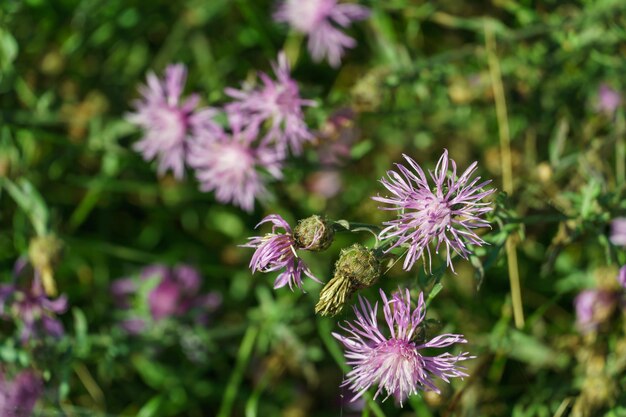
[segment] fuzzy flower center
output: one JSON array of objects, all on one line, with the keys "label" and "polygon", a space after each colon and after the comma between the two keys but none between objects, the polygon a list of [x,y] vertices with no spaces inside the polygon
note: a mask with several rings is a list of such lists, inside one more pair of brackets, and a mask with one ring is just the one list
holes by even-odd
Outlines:
[{"label": "fuzzy flower center", "polygon": [[398,398],[404,399],[410,394],[416,391],[416,385],[415,381],[422,379],[423,369],[421,356],[413,342],[396,339],[390,339],[378,345],[372,352],[364,365],[369,373],[378,381],[380,386],[385,388],[388,395],[394,395]]},{"label": "fuzzy flower center", "polygon": [[291,112],[296,108],[300,108],[299,92],[296,84],[292,82],[288,82],[278,86],[275,97],[275,106],[279,109],[281,113],[287,113]]},{"label": "fuzzy flower center", "polygon": [[420,229],[429,235],[434,236],[444,233],[451,223],[452,211],[447,202],[434,196],[433,197],[421,203],[421,206],[415,214],[415,218],[418,223]]},{"label": "fuzzy flower center", "polygon": [[167,134],[160,135],[161,139],[170,146],[179,144],[185,138],[187,127],[187,117],[181,110],[175,107],[164,107],[166,106],[156,109],[154,116],[154,125],[157,130]]},{"label": "fuzzy flower center", "polygon": [[334,1],[324,0],[289,0],[287,4],[287,13],[288,19],[292,26],[301,32],[308,33],[315,29],[321,21],[325,19],[332,8],[334,4]]},{"label": "fuzzy flower center", "polygon": [[216,149],[217,157],[215,161],[215,170],[218,175],[222,175],[236,181],[238,183],[246,177],[254,168],[255,164],[255,160],[251,150],[247,147],[238,143],[227,143],[229,144],[224,144],[218,149]]}]

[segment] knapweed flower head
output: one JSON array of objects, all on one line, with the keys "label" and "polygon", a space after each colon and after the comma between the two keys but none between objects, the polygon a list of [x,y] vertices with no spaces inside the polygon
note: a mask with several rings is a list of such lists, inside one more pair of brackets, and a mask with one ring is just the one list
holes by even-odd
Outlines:
[{"label": "knapweed flower head", "polygon": [[607,321],[612,314],[617,304],[618,299],[617,294],[609,290],[593,289],[587,289],[578,294],[574,301],[576,313],[576,326],[581,333],[588,333],[597,330],[601,324]]},{"label": "knapweed flower head", "polygon": [[619,246],[626,246],[626,217],[619,217],[612,220],[611,225],[611,230],[610,234],[609,239],[614,245]]},{"label": "knapweed flower head", "polygon": [[621,104],[622,100],[621,94],[617,91],[608,85],[603,83],[599,86],[596,107],[597,110],[606,114],[610,116],[614,114],[617,109]]},{"label": "knapweed flower head", "polygon": [[311,141],[313,137],[304,120],[303,107],[316,105],[314,101],[301,99],[297,82],[291,78],[290,67],[285,54],[280,52],[277,63],[271,64],[277,80],[273,80],[269,75],[261,72],[259,76],[262,81],[263,85],[256,89],[240,89],[226,88],[226,93],[235,100],[225,106],[230,118],[237,120],[245,126],[252,136],[257,136],[266,120],[270,124],[262,144],[273,143],[281,152],[285,152],[289,147],[294,154],[301,154],[303,142]]},{"label": "knapweed flower head", "polygon": [[[212,311],[217,307],[212,293],[205,295],[199,294],[201,282],[201,276],[198,270],[190,265],[182,264],[171,267],[159,264],[144,267],[137,278],[122,278],[114,281],[111,286],[111,292],[118,307],[125,309],[131,309],[133,305],[132,298],[138,296],[145,295],[145,299],[141,300],[135,299],[135,305],[147,304],[147,309],[152,320],[157,322],[167,318],[183,316],[194,309],[203,314],[207,311]],[[122,326],[131,334],[139,333],[146,328],[146,320],[140,316],[131,316],[122,322]],[[147,292],[141,289],[148,288]]]},{"label": "knapweed flower head", "polygon": [[386,397],[394,396],[401,405],[408,396],[416,394],[419,390],[440,392],[435,383],[435,377],[449,383],[449,378],[466,376],[465,369],[456,363],[473,358],[466,352],[456,355],[445,353],[435,356],[426,356],[422,349],[431,348],[444,348],[454,344],[467,342],[463,336],[458,334],[444,334],[427,341],[419,339],[420,327],[425,317],[425,306],[423,292],[419,297],[417,307],[412,309],[409,289],[395,293],[389,300],[381,289],[380,292],[387,331],[383,332],[379,327],[377,315],[378,302],[372,307],[368,300],[359,296],[359,305],[354,307],[356,321],[346,321],[344,326],[340,326],[348,335],[332,334],[345,346],[347,363],[353,369],[347,373],[343,384],[356,393],[354,399],[358,398],[372,386],[378,385],[374,398],[386,391]]},{"label": "knapweed flower head", "polygon": [[350,158],[352,148],[354,144],[359,138],[361,133],[355,122],[356,113],[350,108],[342,108],[332,113],[317,134],[319,142],[318,153],[320,163],[327,167],[339,167],[345,165]]},{"label": "knapweed flower head", "polygon": [[326,58],[331,67],[339,67],[345,49],[356,47],[356,41],[342,32],[339,28],[347,28],[354,21],[366,19],[370,13],[368,8],[359,5],[346,3],[341,5],[337,0],[284,0],[279,6],[273,18],[279,22],[286,22],[295,30],[308,36],[308,48],[314,61],[319,62]]},{"label": "knapweed flower head", "polygon": [[277,179],[282,178],[281,166],[283,158],[282,154],[273,147],[265,144],[253,145],[256,136],[248,130],[244,130],[236,123],[231,123],[232,133],[219,129],[212,132],[204,131],[194,136],[190,143],[187,159],[189,166],[193,168],[197,179],[200,184],[200,190],[206,192],[214,192],[217,200],[221,203],[230,203],[248,212],[253,211],[255,200],[265,196],[266,192],[264,172]]},{"label": "knapweed flower head", "polygon": [[[254,274],[255,271],[266,272],[285,270],[279,274],[274,283],[274,289],[280,288],[288,284],[292,291],[294,286],[302,289],[302,275],[305,275],[317,282],[321,283],[312,273],[308,267],[297,254],[297,249],[308,249],[298,247],[290,226],[280,215],[273,214],[265,217],[256,227],[268,222],[272,223],[272,232],[263,236],[253,237],[249,238],[249,242],[241,246],[256,249],[249,264],[249,266]],[[285,232],[279,232],[278,229],[283,229]]]},{"label": "knapweed flower head", "polygon": [[197,128],[208,129],[218,128],[212,121],[216,113],[213,109],[196,109],[199,102],[199,96],[194,94],[183,100],[182,95],[187,75],[186,67],[181,63],[167,66],[165,76],[162,81],[153,73],[149,73],[147,77],[147,84],[139,89],[142,99],[134,101],[135,111],[126,116],[127,120],[143,129],[144,137],[132,147],[147,161],[157,160],[158,166],[157,170],[159,175],[164,175],[168,170],[172,172],[175,178],[179,179],[184,176],[185,162],[190,131]]},{"label": "knapweed flower head", "polygon": [[25,276],[16,276],[16,283],[0,286],[0,318],[7,320],[13,320],[21,326],[20,336],[23,343],[46,336],[61,337],[64,332],[63,326],[56,316],[67,311],[68,303],[65,295],[52,299],[48,298],[44,290],[39,274],[35,272],[29,283]]},{"label": "knapweed flower head", "polygon": [[43,382],[40,376],[31,371],[23,371],[17,374],[11,381],[7,380],[5,375],[0,370],[0,414],[4,417],[22,417],[31,416],[33,410],[37,401],[43,392]]},{"label": "knapweed flower head", "polygon": [[420,166],[409,156],[403,155],[408,165],[396,164],[397,171],[387,171],[387,178],[382,178],[381,183],[392,195],[388,197],[375,196],[373,200],[390,205],[383,210],[398,210],[398,216],[395,220],[384,222],[387,227],[380,232],[380,239],[396,239],[386,251],[403,246],[408,247],[403,266],[404,270],[410,270],[418,259],[425,259],[424,264],[430,271],[432,262],[431,244],[434,244],[436,254],[445,244],[446,264],[454,271],[451,254],[455,253],[465,259],[471,254],[468,244],[480,246],[486,243],[473,229],[490,226],[482,216],[492,210],[489,202],[481,201],[493,193],[496,189],[484,189],[491,181],[480,182],[480,177],[471,178],[477,168],[477,162],[472,163],[458,178],[456,163],[448,157],[448,153],[445,149],[434,171],[428,173],[434,185],[429,184],[428,178]]}]

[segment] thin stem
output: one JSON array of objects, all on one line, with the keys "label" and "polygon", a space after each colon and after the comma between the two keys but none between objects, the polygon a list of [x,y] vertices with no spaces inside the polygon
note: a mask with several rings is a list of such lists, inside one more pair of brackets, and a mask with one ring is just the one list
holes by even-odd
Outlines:
[{"label": "thin stem", "polygon": [[[487,57],[493,92],[499,133],[502,171],[503,190],[512,196],[514,190],[510,138],[510,134],[505,96],[499,62],[496,52],[496,42],[492,26],[486,21],[484,27]],[[513,306],[514,319],[516,327],[520,330],[524,325],[524,316],[522,302],[520,280],[515,242],[509,237],[506,243],[506,251],[508,268]]]},{"label": "thin stem", "polygon": [[244,372],[252,353],[259,330],[257,326],[249,326],[245,333],[238,352],[236,364],[224,393],[223,400],[217,417],[227,417],[231,416],[231,413],[238,389],[242,381]]}]

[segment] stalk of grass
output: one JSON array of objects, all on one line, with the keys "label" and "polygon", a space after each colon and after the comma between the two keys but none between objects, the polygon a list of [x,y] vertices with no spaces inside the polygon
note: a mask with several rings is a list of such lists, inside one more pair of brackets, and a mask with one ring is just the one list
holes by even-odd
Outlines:
[{"label": "stalk of grass", "polygon": [[217,416],[220,417],[229,417],[231,413],[238,389],[242,381],[244,372],[251,356],[259,330],[257,326],[249,326],[242,340],[237,356],[235,367],[231,375],[224,393],[224,397]]}]

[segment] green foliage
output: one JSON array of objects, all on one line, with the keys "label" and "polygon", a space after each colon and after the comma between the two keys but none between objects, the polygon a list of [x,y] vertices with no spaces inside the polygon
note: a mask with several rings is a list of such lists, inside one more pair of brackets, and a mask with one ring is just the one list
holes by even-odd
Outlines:
[{"label": "green foliage", "polygon": [[[598,331],[584,336],[575,326],[574,297],[585,288],[601,288],[624,297],[614,278],[626,259],[626,252],[608,240],[610,220],[626,215],[626,116],[623,103],[613,114],[598,110],[598,87],[604,83],[620,93],[626,91],[626,4],[623,0],[431,2],[400,0],[358,2],[372,8],[371,18],[348,29],[359,45],[348,52],[339,70],[311,62],[306,38],[273,21],[274,0],[182,0],[177,2],[132,0],[6,0],[0,8],[0,284],[13,283],[13,262],[27,254],[30,238],[54,233],[65,242],[65,252],[53,275],[61,292],[69,297],[71,309],[60,317],[66,330],[62,340],[22,343],[16,323],[1,320],[0,361],[9,376],[26,367],[44,374],[46,389],[37,409],[42,415],[189,416],[324,416],[328,415],[421,416],[626,416],[626,341],[623,306],[616,306]],[[430,170],[446,147],[462,171],[477,159],[481,178],[492,179],[499,192],[493,198],[492,229],[480,233],[490,245],[475,249],[468,262],[455,258],[455,275],[436,257],[431,274],[418,263],[411,272],[402,271],[398,258],[385,264],[380,286],[388,293],[400,287],[425,291],[432,326],[439,333],[464,333],[474,360],[467,362],[469,378],[441,385],[442,394],[414,396],[401,408],[366,394],[362,412],[350,409],[348,389],[338,387],[349,368],[332,333],[340,330],[336,322],[353,318],[349,307],[335,320],[313,316],[320,286],[306,279],[303,292],[271,289],[276,274],[251,274],[247,266],[253,251],[239,247],[248,237],[264,233],[253,228],[266,214],[279,213],[292,224],[313,214],[325,215],[344,227],[328,251],[303,258],[317,276],[328,282],[340,250],[358,241],[370,247],[384,245],[370,226],[390,220],[393,213],[380,210],[370,197],[386,192],[377,181],[406,153]],[[189,67],[188,91],[201,91],[203,105],[220,106],[228,101],[223,89],[252,81],[257,70],[270,71],[270,63],[283,48],[294,63],[293,73],[303,96],[319,103],[307,113],[307,121],[319,140],[285,165],[285,179],[270,184],[269,199],[250,215],[199,190],[191,172],[182,181],[157,176],[154,167],[131,149],[139,134],[124,118],[148,72],[160,74],[169,62],[183,62]],[[121,331],[119,320],[127,317],[117,309],[109,287],[116,278],[135,276],[147,263],[193,263],[203,274],[202,290],[222,293],[224,303],[202,323],[174,319],[152,324],[141,336]],[[337,173],[340,191],[330,199],[317,188],[320,175],[329,169],[320,163],[324,123],[338,108],[353,108],[357,140]],[[513,193],[504,193],[501,125],[494,103],[494,79],[487,59],[494,53],[501,71],[512,159]],[[515,329],[509,279],[507,240],[515,242],[526,325]],[[138,300],[131,311],[146,317],[151,314],[146,300],[159,282],[138,279]],[[497,47],[488,49],[485,33],[493,33]],[[374,301],[378,287],[360,293]]]}]

